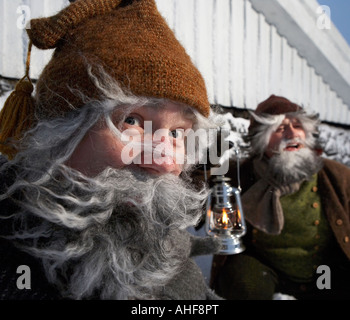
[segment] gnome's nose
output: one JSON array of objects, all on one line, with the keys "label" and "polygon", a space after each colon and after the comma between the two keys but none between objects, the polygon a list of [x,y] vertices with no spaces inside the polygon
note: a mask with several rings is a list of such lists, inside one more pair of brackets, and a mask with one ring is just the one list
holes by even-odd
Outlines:
[{"label": "gnome's nose", "polygon": [[160,175],[170,173],[175,175],[179,175],[181,173],[181,169],[180,165],[176,163],[176,158],[174,148],[171,142],[167,139],[163,137],[162,141],[154,141],[152,145],[152,154],[150,154],[150,150],[144,150],[141,156],[141,163],[139,166],[143,168],[152,173]]}]

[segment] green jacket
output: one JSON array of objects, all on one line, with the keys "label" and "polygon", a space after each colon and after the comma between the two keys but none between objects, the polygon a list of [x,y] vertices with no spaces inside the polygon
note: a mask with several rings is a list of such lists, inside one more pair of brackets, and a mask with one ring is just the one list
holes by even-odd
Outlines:
[{"label": "green jacket", "polygon": [[[318,180],[318,188],[321,200],[322,209],[326,216],[330,226],[339,246],[350,262],[350,168],[333,160],[324,159],[324,166],[318,173],[317,182]],[[240,173],[242,194],[252,186],[256,181],[256,176],[254,172],[252,159],[247,159],[241,166]],[[215,256],[213,260],[211,279],[212,284],[215,280],[216,276],[225,262],[227,256]],[[232,179],[232,185],[237,186],[236,169],[233,162],[227,175]],[[249,236],[245,236],[243,239],[248,248],[250,246],[249,241]]]}]

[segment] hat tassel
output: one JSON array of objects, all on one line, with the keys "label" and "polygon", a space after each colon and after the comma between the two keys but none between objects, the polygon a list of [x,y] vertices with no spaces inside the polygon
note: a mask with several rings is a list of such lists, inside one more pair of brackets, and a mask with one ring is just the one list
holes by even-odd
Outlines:
[{"label": "hat tassel", "polygon": [[30,39],[28,50],[26,65],[26,71],[25,75],[16,85],[14,90],[7,99],[0,113],[0,152],[8,156],[9,159],[13,158],[16,153],[16,149],[12,142],[17,141],[22,137],[23,133],[29,129],[33,124],[35,105],[35,101],[32,94],[34,87],[29,76],[30,58],[31,54],[32,42]]}]

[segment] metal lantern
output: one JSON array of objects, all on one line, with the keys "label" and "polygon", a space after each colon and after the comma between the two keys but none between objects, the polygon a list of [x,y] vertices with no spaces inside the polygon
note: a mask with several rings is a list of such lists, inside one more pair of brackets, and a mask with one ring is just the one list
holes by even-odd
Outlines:
[{"label": "metal lantern", "polygon": [[233,187],[228,183],[231,179],[222,175],[216,177],[213,181],[215,185],[211,188],[207,203],[206,222],[206,231],[208,235],[219,238],[222,244],[222,248],[218,254],[228,255],[241,253],[245,248],[240,238],[246,234],[246,227],[240,196],[240,190]]}]

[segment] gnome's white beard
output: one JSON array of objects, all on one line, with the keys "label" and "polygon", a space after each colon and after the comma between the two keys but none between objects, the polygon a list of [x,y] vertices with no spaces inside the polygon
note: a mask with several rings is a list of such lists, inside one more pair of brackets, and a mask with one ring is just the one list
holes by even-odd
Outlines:
[{"label": "gnome's white beard", "polygon": [[[300,182],[303,180],[307,180],[311,178],[311,176],[320,170],[322,166],[322,158],[317,155],[313,150],[306,146],[298,150],[292,151],[288,151],[284,150],[284,149],[288,143],[292,142],[291,140],[283,140],[278,149],[269,161],[269,167],[270,173],[275,180],[283,185],[295,182]],[[293,139],[293,142],[300,141],[296,139]]]},{"label": "gnome's white beard", "polygon": [[190,244],[181,242],[183,230],[197,223],[201,215],[201,211],[207,195],[206,189],[196,190],[191,186],[190,181],[171,175],[156,177],[144,173],[127,170],[107,169],[94,179],[87,178],[66,167],[62,166],[52,173],[51,179],[42,179],[40,184],[22,186],[19,180],[17,188],[22,190],[25,198],[21,205],[22,211],[17,214],[16,225],[22,227],[14,237],[28,251],[42,260],[49,281],[59,287],[64,296],[76,299],[90,298],[109,299],[148,299],[156,297],[157,291],[175,275],[189,254]]}]

